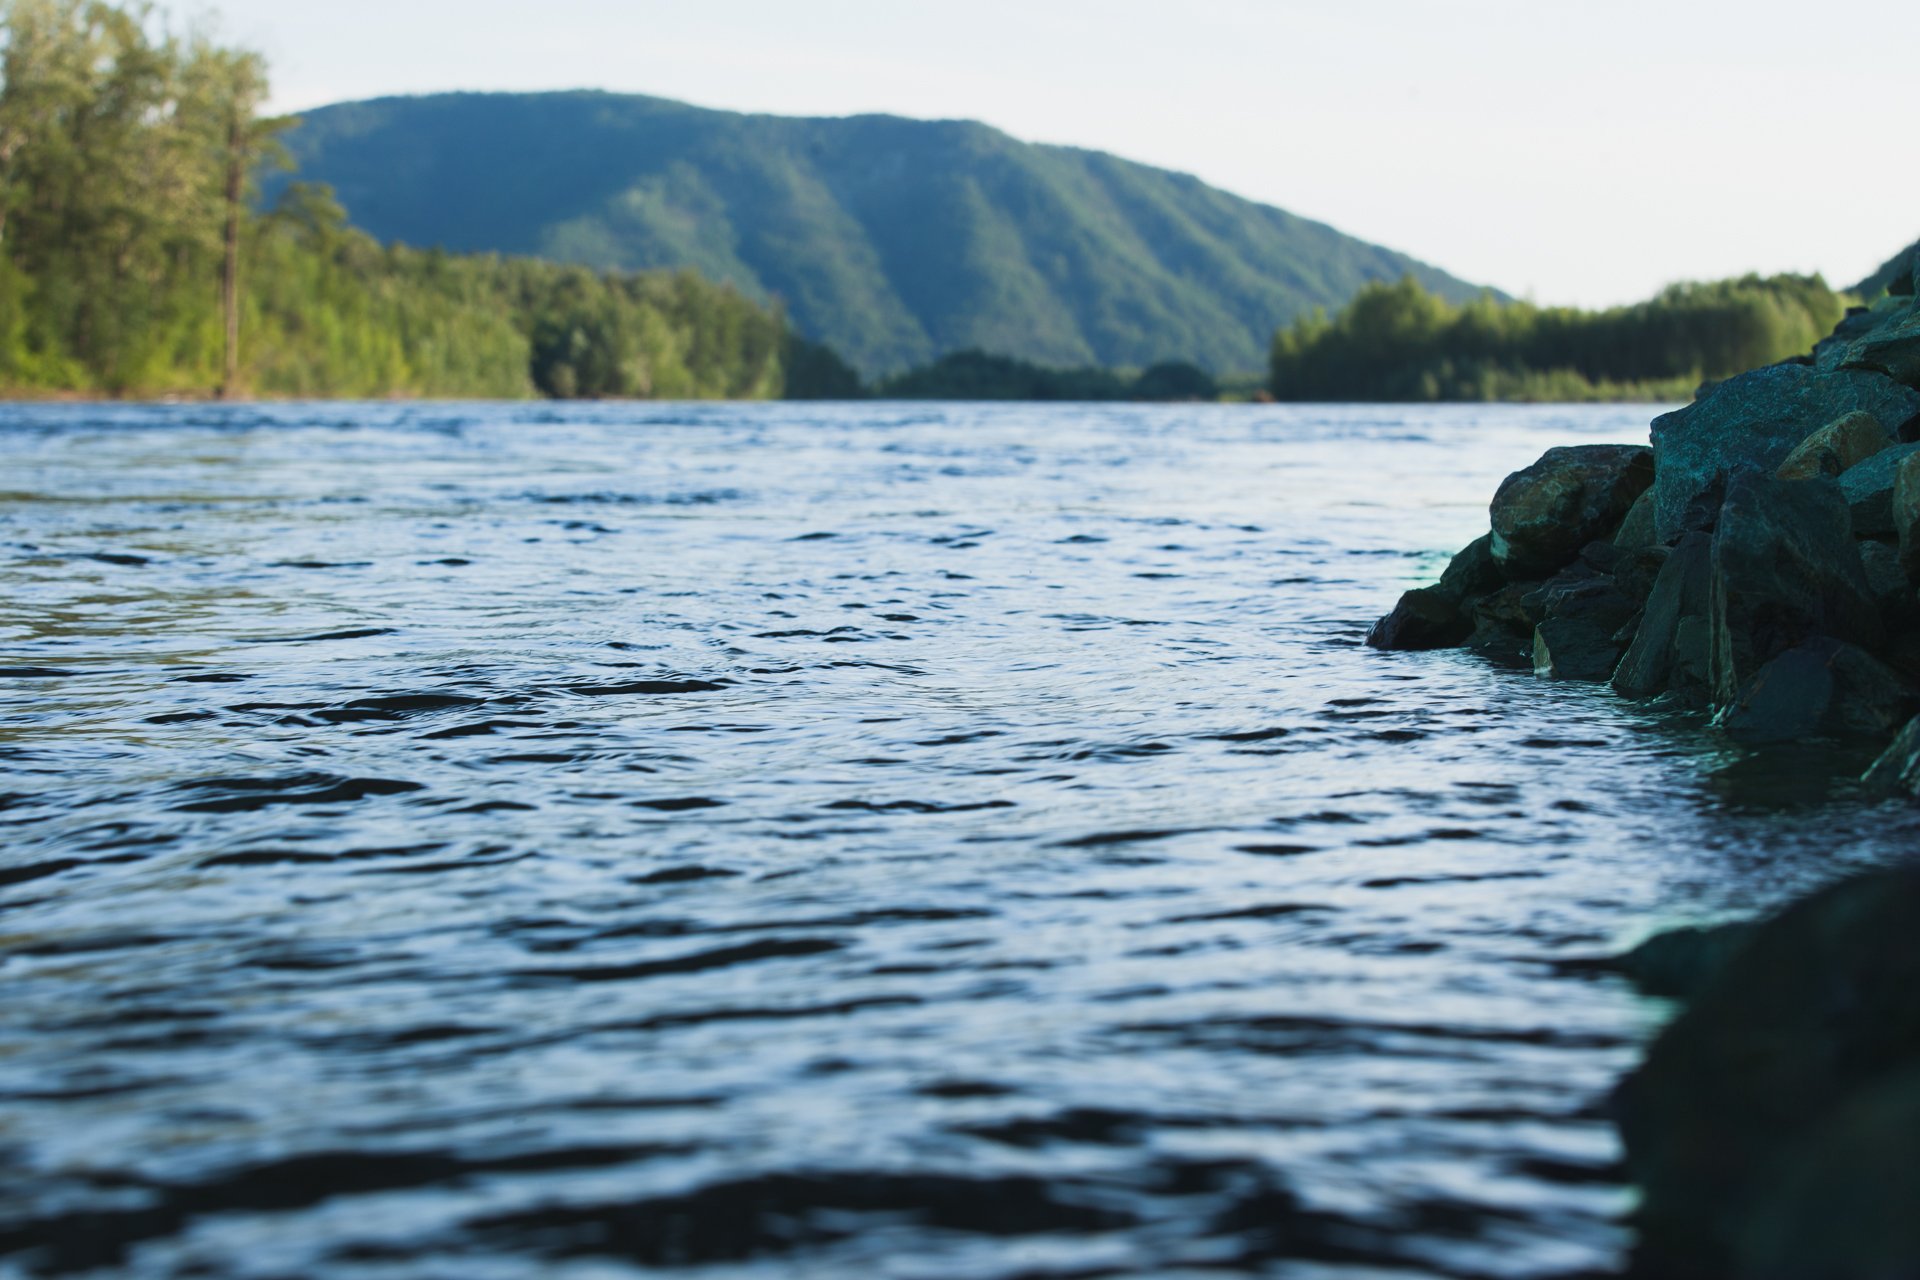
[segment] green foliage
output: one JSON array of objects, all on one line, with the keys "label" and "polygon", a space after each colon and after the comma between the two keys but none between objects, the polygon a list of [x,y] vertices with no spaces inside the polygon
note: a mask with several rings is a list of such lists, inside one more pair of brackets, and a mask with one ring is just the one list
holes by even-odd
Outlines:
[{"label": "green foliage", "polygon": [[709,111],[651,98],[570,93],[531,95],[456,94],[349,104],[313,111],[291,143],[307,175],[337,187],[363,227],[383,239],[469,251],[539,254],[603,269],[694,268],[759,300],[779,299],[803,335],[830,344],[868,378],[924,364],[943,352],[979,348],[1058,366],[1138,367],[1172,357],[1213,369],[1258,369],[1274,326],[1317,308],[1342,306],[1365,284],[1411,274],[1444,297],[1464,303],[1478,291],[1440,272],[1322,225],[1216,191],[1194,179],[1086,151],[1023,144],[983,125],[876,117],[810,121]]},{"label": "green foliage", "polygon": [[1847,303],[1818,277],[1780,276],[1672,286],[1648,303],[1596,312],[1501,302],[1487,295],[1459,306],[1429,292],[1413,279],[1367,286],[1337,318],[1315,313],[1276,333],[1270,356],[1270,390],[1276,399],[1361,401],[1686,399],[1698,384],[1806,352],[1839,322]]},{"label": "green foliage", "polygon": [[347,225],[345,211],[325,187],[295,183],[263,216],[253,213],[255,178],[282,157],[277,139],[290,122],[257,116],[267,91],[264,67],[256,56],[169,35],[148,5],[97,0],[0,0],[0,393],[203,394],[219,389],[292,396],[528,396],[768,397],[781,391],[788,336],[781,315],[730,288],[683,273],[602,273],[530,260],[387,247]]},{"label": "green foliage", "polygon": [[1136,377],[1117,371],[1091,367],[1059,369],[969,349],[883,382],[877,394],[896,399],[976,401],[1042,401],[1215,400],[1219,393],[1211,376],[1194,365],[1167,361]]},{"label": "green foliage", "polygon": [[784,397],[790,400],[856,400],[866,395],[866,388],[858,373],[830,348],[788,333],[784,354]]}]

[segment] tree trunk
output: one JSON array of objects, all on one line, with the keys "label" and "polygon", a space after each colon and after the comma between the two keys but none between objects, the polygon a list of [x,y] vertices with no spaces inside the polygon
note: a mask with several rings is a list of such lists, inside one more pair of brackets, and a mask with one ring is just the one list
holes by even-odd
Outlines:
[{"label": "tree trunk", "polygon": [[228,139],[228,163],[226,179],[226,218],[222,283],[222,300],[225,328],[223,376],[218,398],[229,399],[236,393],[238,376],[240,323],[239,306],[239,252],[244,170],[241,124],[237,112],[230,123]]}]

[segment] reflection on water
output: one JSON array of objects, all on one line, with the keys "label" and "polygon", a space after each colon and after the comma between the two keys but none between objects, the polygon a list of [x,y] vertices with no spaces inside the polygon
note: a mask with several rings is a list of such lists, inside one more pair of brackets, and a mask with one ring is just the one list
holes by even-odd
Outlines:
[{"label": "reflection on water", "polygon": [[0,1253],[28,1275],[597,1277],[665,1270],[705,1276],[1564,1275],[1612,1265],[1627,1204],[1600,1098],[1662,1013],[1584,963],[1662,922],[1753,907],[1913,840],[1906,812],[1866,806],[1793,759],[1726,757],[1695,727],[1454,654],[1377,655],[1360,644],[1373,617],[1480,528],[1497,478],[1559,442],[1643,438],[1647,410],[294,406],[262,409],[10,409],[0,428]]}]

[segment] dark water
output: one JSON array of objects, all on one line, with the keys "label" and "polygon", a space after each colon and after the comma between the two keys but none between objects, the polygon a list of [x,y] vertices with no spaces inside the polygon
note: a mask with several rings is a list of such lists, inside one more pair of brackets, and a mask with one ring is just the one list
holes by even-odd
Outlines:
[{"label": "dark water", "polygon": [[1644,438],[1645,409],[305,408],[6,410],[0,440],[0,1273],[241,1277],[583,1277],[1552,1276],[1611,1266],[1629,1205],[1601,1098],[1664,1012],[1583,963],[1666,923],[1751,907],[1913,840],[1910,819],[1845,798],[1814,807],[1794,762],[1729,758],[1697,729],[1457,654],[1379,656],[1360,641],[1396,593],[1481,529],[1494,481],[1556,442]]}]

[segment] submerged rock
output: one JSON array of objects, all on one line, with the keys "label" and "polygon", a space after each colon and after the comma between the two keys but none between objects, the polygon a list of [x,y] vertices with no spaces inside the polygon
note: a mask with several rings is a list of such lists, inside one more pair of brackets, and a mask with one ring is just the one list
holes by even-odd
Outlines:
[{"label": "submerged rock", "polygon": [[1813,738],[1879,737],[1892,733],[1920,708],[1909,686],[1887,666],[1855,645],[1822,637],[1792,648],[1769,661],[1743,686],[1737,698],[1722,710],[1715,723],[1736,741],[1751,744],[1787,743]]},{"label": "submerged rock", "polygon": [[1542,577],[1571,563],[1590,542],[1613,536],[1635,502],[1653,483],[1653,454],[1645,446],[1591,445],[1551,449],[1532,466],[1508,477],[1497,492],[1491,506],[1493,559],[1508,577]]},{"label": "submerged rock", "polygon": [[1771,473],[1813,432],[1855,411],[1870,413],[1891,436],[1920,415],[1920,395],[1880,373],[1854,369],[1825,372],[1807,364],[1789,363],[1757,370],[1720,383],[1694,404],[1656,419],[1653,424],[1657,532],[1661,542],[1669,542],[1687,529],[1689,512],[1710,515],[1712,503],[1701,504],[1734,468],[1750,467]]},{"label": "submerged rock", "polygon": [[1474,632],[1475,622],[1467,605],[1470,598],[1498,589],[1504,580],[1491,554],[1491,534],[1476,541],[1455,556],[1437,585],[1407,591],[1391,614],[1377,622],[1366,642],[1372,647],[1388,650],[1416,651],[1456,647],[1466,642]]},{"label": "submerged rock", "polygon": [[1431,586],[1406,592],[1392,612],[1375,625],[1368,637],[1368,646],[1388,650],[1415,651],[1457,647],[1468,639],[1475,628],[1471,618],[1463,612],[1460,601],[1440,586]]},{"label": "submerged rock", "polygon": [[1823,636],[1874,649],[1884,637],[1881,621],[1851,530],[1848,510],[1837,485],[1830,481],[1779,481],[1752,471],[1733,476],[1712,543],[1711,601],[1709,610],[1712,695],[1722,705],[1734,703],[1765,664],[1789,649]]},{"label": "submerged rock", "polygon": [[[1645,1191],[1633,1274],[1646,1277],[1824,1277],[1861,1280],[1920,1275],[1920,1241],[1910,1226],[1912,1200],[1895,1213],[1894,1190],[1920,1186],[1920,1145],[1913,1129],[1876,1127],[1912,1115],[1913,1073],[1920,1060],[1920,869],[1906,868],[1850,880],[1811,897],[1759,926],[1700,987],[1692,1004],[1655,1042],[1644,1064],[1617,1091],[1616,1106],[1631,1170]],[[1858,1199],[1858,1211],[1838,1207]]]},{"label": "submerged rock", "polygon": [[1739,922],[1707,927],[1692,926],[1667,931],[1651,937],[1615,962],[1614,967],[1623,972],[1642,993],[1662,998],[1691,999],[1717,975],[1753,934],[1756,926],[1747,922]]}]

